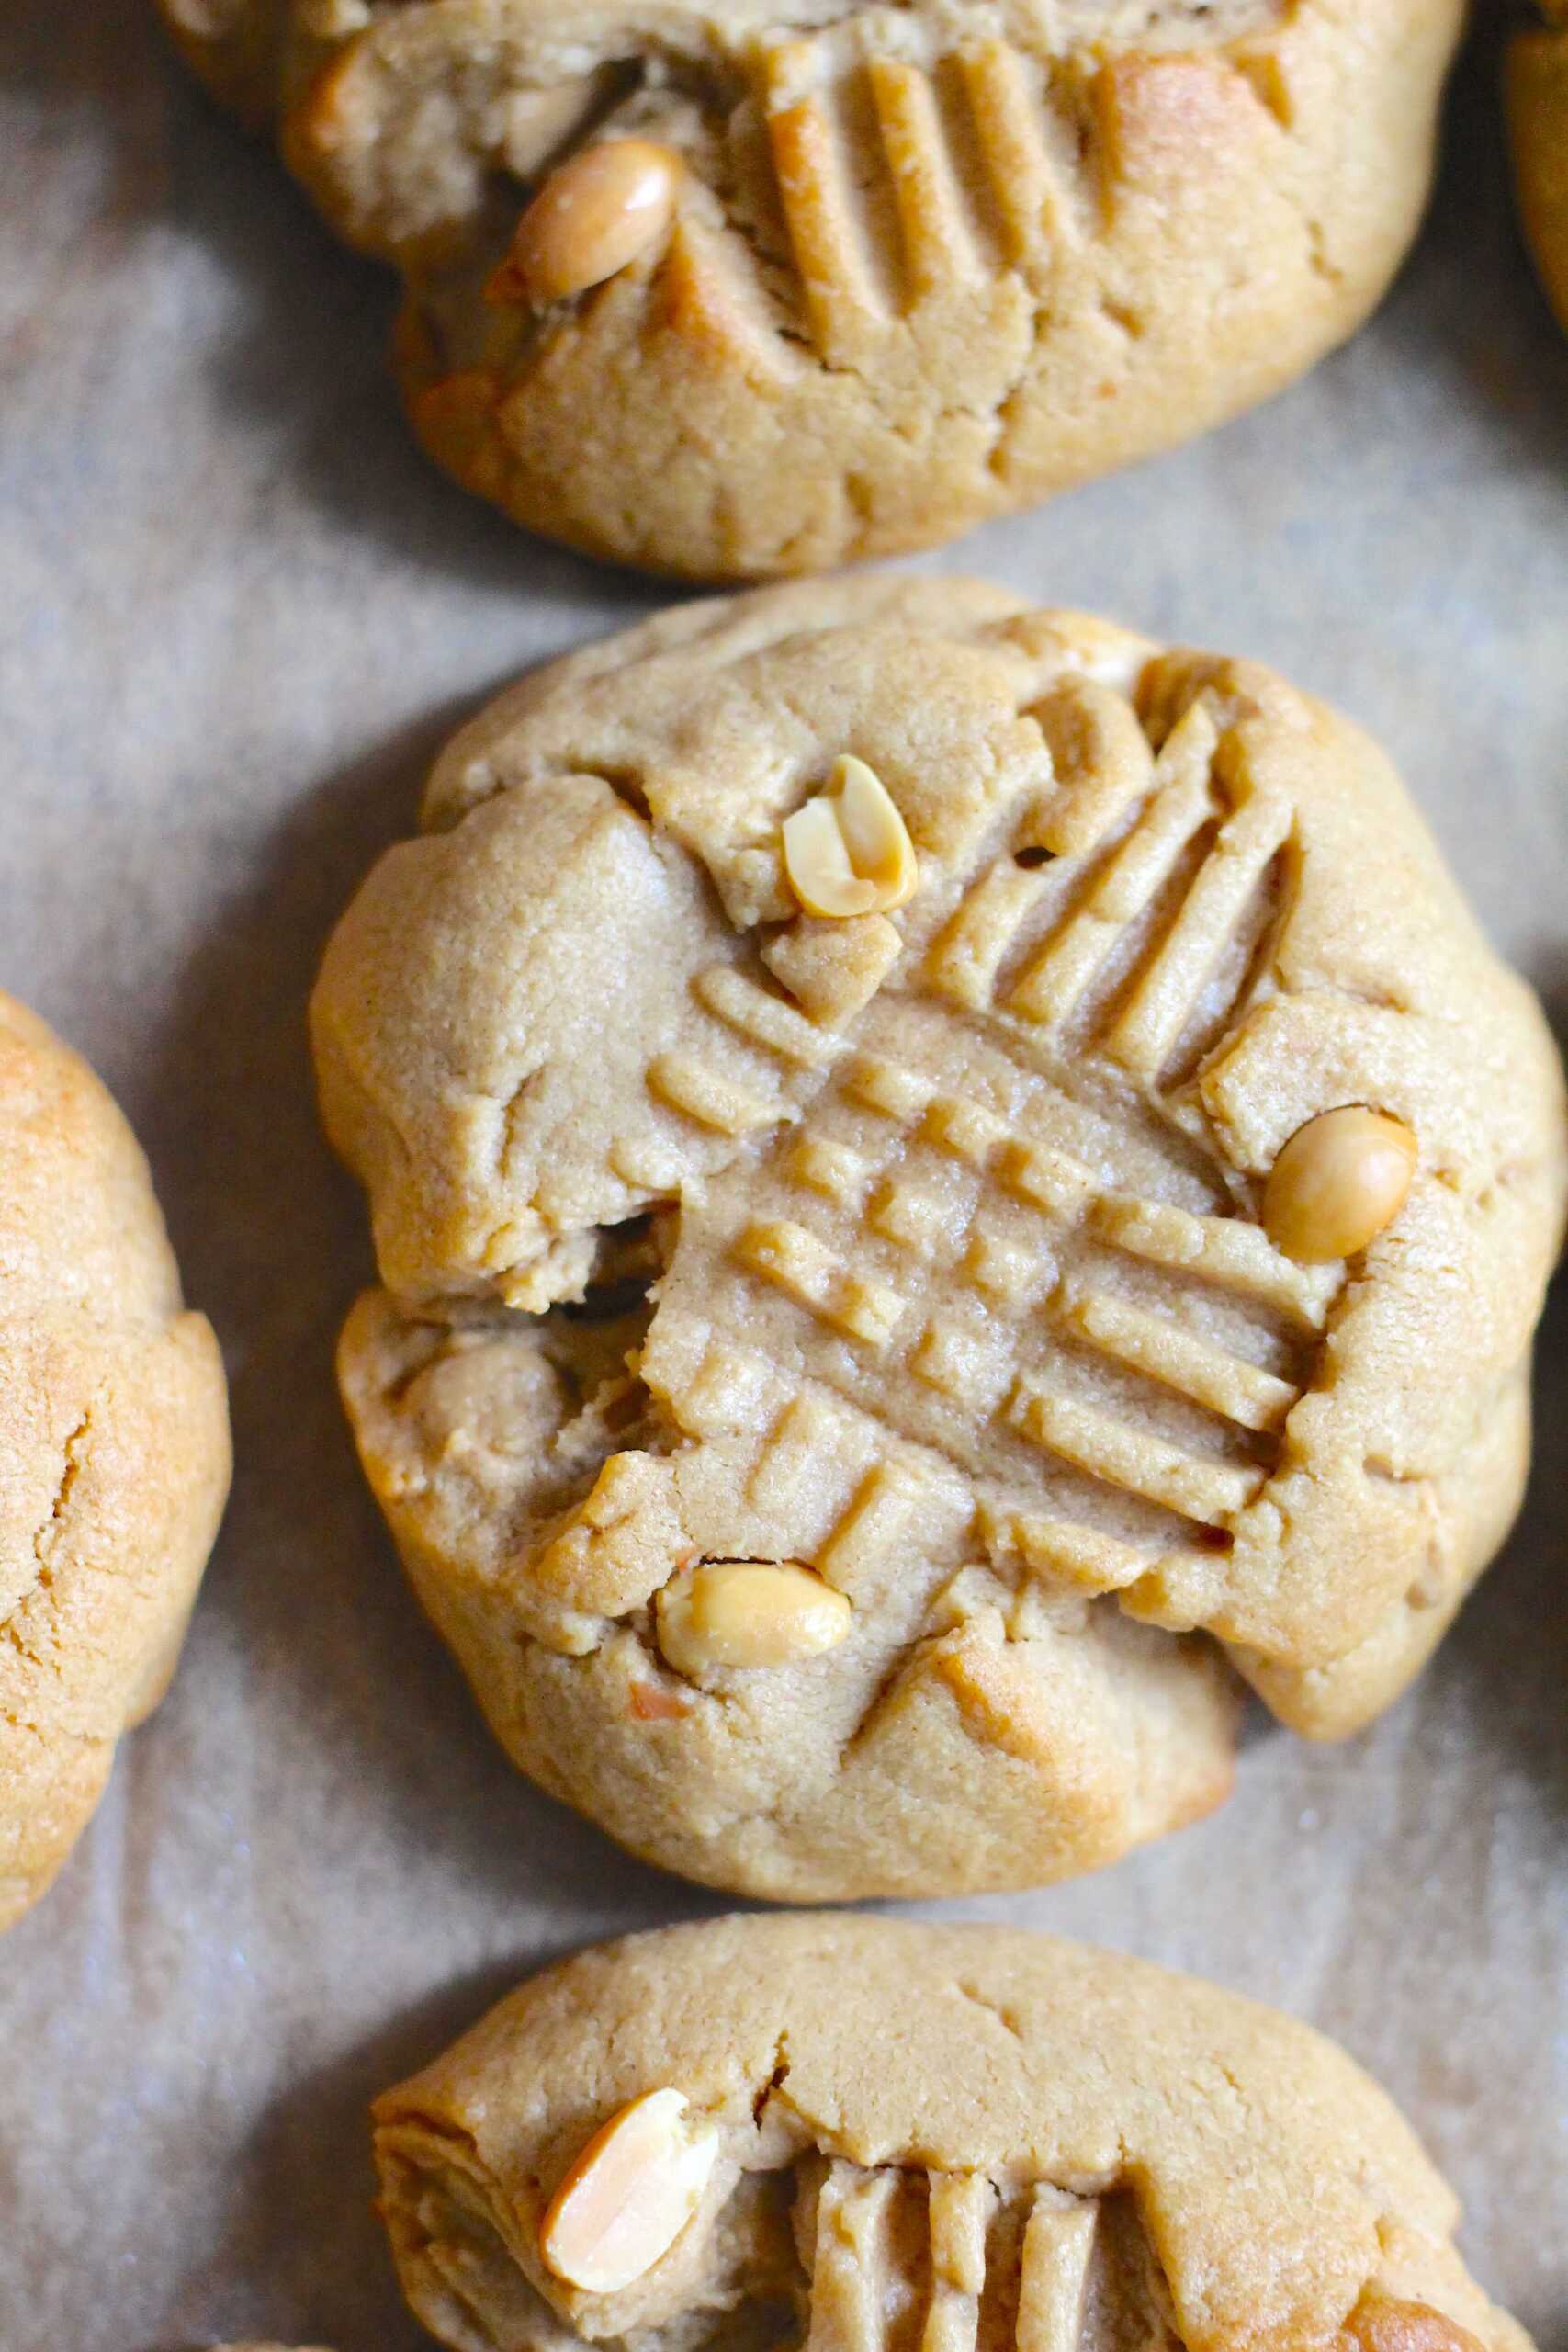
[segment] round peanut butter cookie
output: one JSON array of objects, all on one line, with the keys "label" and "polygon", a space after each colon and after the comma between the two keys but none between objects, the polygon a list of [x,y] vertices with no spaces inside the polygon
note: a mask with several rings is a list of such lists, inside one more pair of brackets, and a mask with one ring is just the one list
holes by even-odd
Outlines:
[{"label": "round peanut butter cookie", "polygon": [[1568,332],[1568,0],[1542,0],[1543,28],[1519,36],[1510,52],[1508,97],[1521,211],[1545,289],[1562,323]]},{"label": "round peanut butter cookie", "polygon": [[423,835],[380,861],[331,942],[312,1012],[325,1123],[369,1192],[382,1283],[354,1308],[340,1376],[365,1465],[421,1596],[516,1761],[639,1854],[717,1886],[796,1900],[1021,1885],[1083,1870],[1212,1808],[1228,1790],[1237,1668],[1285,1722],[1317,1738],[1360,1727],[1407,1684],[1510,1524],[1527,1464],[1530,1339],[1559,1238],[1565,1174],[1562,1076],[1538,1005],[1489,951],[1396,777],[1364,735],[1258,666],[1179,650],[978,584],[865,579],[687,606],[525,679],[457,737],[430,780]]},{"label": "round peanut butter cookie", "polygon": [[376,2147],[384,2216],[409,2301],[440,2340],[465,2352],[562,2352],[581,2342],[753,2351],[803,2341],[826,2352],[1528,2352],[1529,2337],[1472,2282],[1451,2244],[1458,2206],[1385,2095],[1337,2048],[1295,2021],[1213,1987],[1111,1952],[997,1928],[928,1926],[832,1917],[728,1918],[593,1950],[522,1987],[432,2066],[377,2102]]},{"label": "round peanut butter cookie", "polygon": [[1281,389],[1357,327],[1382,291],[1411,238],[1428,187],[1436,106],[1461,11],[1448,0],[164,0],[209,75],[254,105],[258,58],[269,74],[286,155],[338,231],[406,278],[397,364],[416,433],[445,468],[528,526],[621,561],[710,579],[798,572],[926,544],[1188,437]]},{"label": "round peanut butter cookie", "polygon": [[0,1929],[12,1924],[48,1887],[97,1804],[120,1734],[152,1711],[166,1688],[226,1495],[230,1464],[225,1385],[215,1339],[204,1317],[182,1312],[178,1279],[143,1158],[121,1114],[96,1076],[28,1010],[0,992]]}]

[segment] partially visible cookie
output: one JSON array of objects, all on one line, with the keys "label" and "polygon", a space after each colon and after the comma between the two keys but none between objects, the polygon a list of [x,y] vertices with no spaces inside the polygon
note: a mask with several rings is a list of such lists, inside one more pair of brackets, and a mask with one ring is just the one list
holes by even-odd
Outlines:
[{"label": "partially visible cookie", "polygon": [[1390,0],[1348,14],[1339,0],[1014,0],[979,9],[918,0],[163,0],[186,47],[251,111],[270,84],[287,158],[344,237],[399,266],[407,285],[397,364],[415,431],[445,468],[526,526],[619,560],[706,579],[795,573],[934,541],[1201,432],[1287,385],[1361,322],[1407,248],[1428,187],[1436,105],[1461,14],[1458,0]]},{"label": "partially visible cookie", "polygon": [[430,2067],[376,2103],[380,2201],[405,2293],[424,2325],[458,2352],[563,2352],[586,2342],[694,2352],[803,2342],[829,2352],[1529,2352],[1529,2337],[1472,2282],[1452,2244],[1458,2204],[1385,2095],[1337,2048],[1295,2021],[1212,1986],[1111,1952],[991,1927],[938,1927],[833,1916],[734,1918],[666,1930],[587,1952],[519,1989]]},{"label": "partially visible cookie", "polygon": [[337,928],[313,1000],[314,1043],[328,1130],[368,1189],[382,1279],[344,1329],[339,1373],[363,1460],[418,1591],[514,1759],[641,1855],[727,1889],[804,1900],[1032,1884],[1099,1865],[1218,1804],[1232,1772],[1235,1669],[1308,1736],[1341,1737],[1385,1707],[1427,1658],[1513,1517],[1528,1457],[1530,1339],[1561,1229],[1565,1163],[1562,1076],[1539,1006],[1489,951],[1389,763],[1356,729],[1256,664],[1179,650],[976,583],[866,578],[687,606],[525,679],[459,734],[431,777],[423,835],[384,857]]},{"label": "partially visible cookie", "polygon": [[1520,35],[1512,45],[1508,68],[1508,96],[1520,207],[1544,287],[1562,323],[1568,332],[1568,0],[1540,0],[1546,22],[1541,28]]},{"label": "partially visible cookie", "polygon": [[0,993],[0,1928],[11,1924],[46,1890],[98,1803],[119,1736],[154,1708],[169,1679],[227,1492],[230,1461],[225,1385],[216,1342],[205,1317],[182,1311],[178,1278],[143,1158],[121,1114],[96,1076],[30,1011]]}]

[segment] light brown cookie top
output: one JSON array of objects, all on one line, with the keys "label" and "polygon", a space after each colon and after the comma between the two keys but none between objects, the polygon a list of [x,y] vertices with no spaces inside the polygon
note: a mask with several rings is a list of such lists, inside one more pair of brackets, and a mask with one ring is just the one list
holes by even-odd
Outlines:
[{"label": "light brown cookie top", "polygon": [[[1364,1724],[1417,1670],[1510,1521],[1526,1466],[1529,1340],[1558,1238],[1565,1173],[1561,1074],[1537,1005],[1489,952],[1388,763],[1357,729],[1256,665],[1179,651],[976,584],[880,579],[691,605],[526,679],[457,737],[431,777],[423,834],[380,862],[332,942],[314,1001],[315,1043],[328,1129],[368,1186],[383,1282],[350,1318],[340,1367],[363,1458],[420,1591],[516,1760],[644,1856],[722,1886],[795,1899],[1030,1883],[1099,1863],[1219,1801],[1233,1755],[1230,1661],[1295,1728],[1330,1737]],[[873,771],[912,843],[917,888],[904,905],[836,919],[801,911],[784,862],[796,812],[832,786],[845,753]]]},{"label": "light brown cookie top", "polygon": [[1563,0],[1541,0],[1542,28],[1517,38],[1509,53],[1508,100],[1520,209],[1543,284],[1564,330],[1568,332],[1568,6]]},{"label": "light brown cookie top", "polygon": [[182,1312],[177,1274],[143,1159],[122,1116],[95,1075],[30,1011],[0,993],[0,1928],[9,1925],[46,1889],[96,1804],[120,1734],[154,1706],[169,1678],[228,1488],[229,1441],[223,1374],[206,1318]]},{"label": "light brown cookie top", "polygon": [[286,156],[344,238],[395,263],[408,284],[398,364],[416,431],[445,467],[527,526],[620,560],[705,578],[788,574],[928,543],[1200,432],[1283,387],[1360,323],[1405,250],[1428,186],[1436,104],[1461,13],[1458,0],[1395,0],[1348,13],[1340,0],[164,0],[187,50],[251,111],[270,79]]},{"label": "light brown cookie top", "polygon": [[[423,2324],[461,2352],[559,2352],[582,2340],[684,2347],[800,2341],[842,2352],[952,2352],[1016,2345],[1021,2352],[1525,2352],[1529,2338],[1471,2282],[1451,2244],[1458,2205],[1387,2098],[1337,2048],[1293,2020],[1193,1979],[1044,1935],[830,1916],[728,1918],[592,1950],[523,1986],[424,2072],[379,2099],[374,2114],[383,2209],[405,2292]],[[616,2131],[616,2118],[651,2093],[661,2098]]]}]

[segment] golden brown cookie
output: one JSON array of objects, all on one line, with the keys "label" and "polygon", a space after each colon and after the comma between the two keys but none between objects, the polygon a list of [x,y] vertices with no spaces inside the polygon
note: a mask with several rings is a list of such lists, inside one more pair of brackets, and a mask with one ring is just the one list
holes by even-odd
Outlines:
[{"label": "golden brown cookie", "polygon": [[682,608],[525,679],[458,735],[431,777],[422,837],[382,859],[335,933],[313,1001],[325,1122],[369,1192],[381,1276],[344,1329],[340,1375],[364,1462],[419,1593],[516,1761],[639,1854],[720,1887],[800,1900],[1032,1884],[1093,1866],[1213,1806],[1229,1787],[1235,1668],[1286,1723],[1316,1738],[1362,1726],[1411,1679],[1510,1524],[1526,1467],[1530,1338],[1559,1238],[1565,1172],[1562,1075],[1536,1002],[1489,951],[1389,763],[1356,729],[1257,665],[1178,650],[975,583],[878,580],[818,583]]},{"label": "golden brown cookie", "polygon": [[225,1386],[216,1342],[206,1318],[182,1311],[178,1278],[143,1159],[122,1116],[96,1076],[30,1011],[0,993],[0,1929],[11,1924],[46,1890],[98,1803],[120,1734],[154,1708],[169,1681],[227,1491],[230,1462]]},{"label": "golden brown cookie", "polygon": [[1541,0],[1545,25],[1515,40],[1509,55],[1508,99],[1521,211],[1545,289],[1564,328],[1568,332],[1568,0]]},{"label": "golden brown cookie", "polygon": [[433,2065],[377,2102],[376,2149],[385,2217],[405,2292],[424,2324],[459,2352],[564,2352],[576,2343],[755,2348],[799,2341],[834,2352],[970,2352],[978,2345],[1042,2352],[1528,2352],[1529,2337],[1472,2282],[1451,2243],[1458,2205],[1383,2093],[1335,2046],[1292,2019],[1191,1978],[1043,1935],[833,1916],[722,1919],[592,1950],[523,1986]]},{"label": "golden brown cookie", "polygon": [[[1393,0],[1348,12],[1339,0],[223,0],[204,70],[254,102],[257,58],[269,58],[285,153],[343,236],[399,266],[407,283],[397,364],[416,432],[443,466],[525,525],[612,559],[702,578],[788,574],[932,542],[1200,432],[1287,385],[1363,320],[1407,247],[1429,182],[1435,107],[1461,17],[1459,0]],[[164,0],[189,49],[220,0]]]}]

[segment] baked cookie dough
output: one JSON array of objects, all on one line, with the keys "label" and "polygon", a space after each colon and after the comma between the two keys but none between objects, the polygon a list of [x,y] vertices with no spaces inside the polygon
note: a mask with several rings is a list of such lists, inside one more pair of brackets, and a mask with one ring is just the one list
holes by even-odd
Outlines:
[{"label": "baked cookie dough", "polygon": [[804,2343],[841,2352],[973,2352],[976,2344],[1034,2352],[1528,2352],[1529,2337],[1471,2281],[1451,2243],[1458,2206],[1386,2096],[1336,2047],[1295,2021],[1216,1988],[1111,1952],[991,1927],[938,1927],[832,1916],[729,1918],[593,1950],[522,1987],[432,2066],[381,2099],[374,2111],[382,2207],[405,2292],[423,2323],[459,2352],[562,2352],[577,2342],[743,2348]]},{"label": "baked cookie dough", "polygon": [[686,606],[526,678],[457,736],[430,779],[423,833],[378,865],[332,939],[312,1008],[321,1102],[332,1139],[368,1188],[382,1283],[352,1311],[339,1370],[363,1461],[421,1597],[516,1762],[640,1855],[721,1888],[800,1900],[1027,1885],[1089,1868],[1212,1808],[1229,1788],[1237,1670],[1287,1724],[1323,1739],[1362,1726],[1406,1686],[1508,1528],[1527,1466],[1530,1339],[1559,1238],[1565,1174],[1562,1077],[1538,1004],[1489,951],[1389,763],[1356,729],[1257,665],[1180,650],[980,584],[867,578]]},{"label": "baked cookie dough", "polygon": [[0,1929],[11,1925],[48,1888],[99,1801],[120,1734],[152,1711],[169,1681],[226,1494],[230,1464],[225,1385],[216,1342],[206,1318],[182,1311],[178,1278],[144,1160],[122,1115],[93,1072],[24,1006],[0,992]]},{"label": "baked cookie dough", "polygon": [[1436,105],[1461,14],[1459,0],[1389,0],[1359,11],[1337,0],[163,0],[188,51],[253,115],[269,85],[287,157],[341,234],[404,275],[397,366],[416,434],[448,471],[528,526],[614,560],[704,579],[789,574],[927,544],[1190,436],[1280,390],[1355,329],[1382,293],[1411,239],[1428,187]]},{"label": "baked cookie dough", "polygon": [[1543,284],[1564,331],[1568,331],[1568,0],[1541,0],[1544,27],[1517,37],[1510,51],[1508,96],[1520,207]]}]

